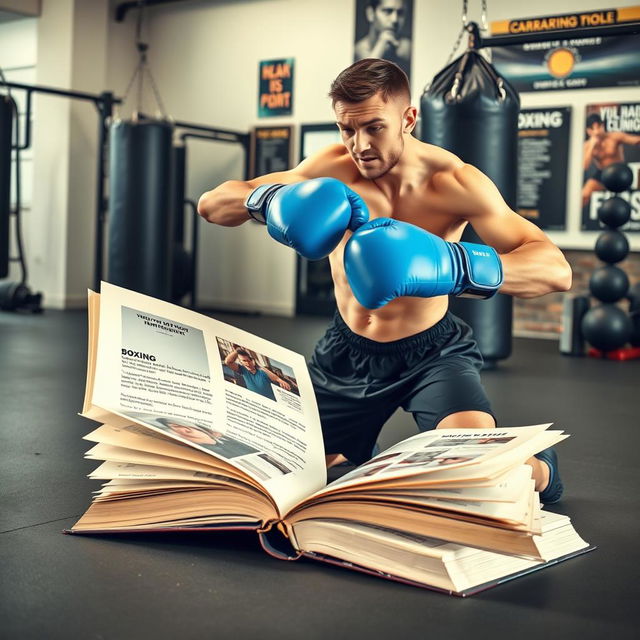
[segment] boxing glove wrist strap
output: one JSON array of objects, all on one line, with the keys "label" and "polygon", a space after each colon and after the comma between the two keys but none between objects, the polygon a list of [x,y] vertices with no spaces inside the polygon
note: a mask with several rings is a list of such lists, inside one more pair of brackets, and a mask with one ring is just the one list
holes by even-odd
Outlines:
[{"label": "boxing glove wrist strap", "polygon": [[459,243],[452,243],[452,248],[457,256],[460,268],[464,276],[452,294],[461,297],[466,297],[486,299],[495,295],[503,282],[503,274],[501,261],[496,251],[491,246],[464,242]]},{"label": "boxing glove wrist strap", "polygon": [[250,217],[256,221],[266,225],[267,217],[267,210],[269,203],[277,191],[285,185],[281,184],[268,184],[261,185],[254,189],[249,195],[244,204]]}]

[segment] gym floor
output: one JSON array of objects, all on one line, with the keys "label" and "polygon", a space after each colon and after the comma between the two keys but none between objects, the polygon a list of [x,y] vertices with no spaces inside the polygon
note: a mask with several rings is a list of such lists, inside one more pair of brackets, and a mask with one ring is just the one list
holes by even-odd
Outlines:
[{"label": "gym floor", "polygon": [[[570,515],[579,534],[598,547],[597,551],[464,600],[308,561],[286,563],[265,555],[253,533],[231,533],[81,537],[61,534],[86,508],[98,483],[85,477],[97,464],[82,458],[89,444],[81,439],[94,425],[77,415],[83,400],[86,353],[86,313],[48,311],[41,316],[0,313],[0,435],[1,441],[0,636],[10,638],[264,638],[388,638],[392,637],[493,638],[503,637],[534,638],[636,638],[640,622],[638,567],[640,422],[639,417],[640,361],[622,363],[560,356],[556,341],[515,338],[513,356],[482,376],[502,426],[552,422],[573,435],[558,447],[566,494],[554,509]],[[327,321],[321,318],[290,319],[216,313],[217,317],[309,356]],[[384,447],[414,432],[412,417],[399,413],[386,425],[379,442]]]}]

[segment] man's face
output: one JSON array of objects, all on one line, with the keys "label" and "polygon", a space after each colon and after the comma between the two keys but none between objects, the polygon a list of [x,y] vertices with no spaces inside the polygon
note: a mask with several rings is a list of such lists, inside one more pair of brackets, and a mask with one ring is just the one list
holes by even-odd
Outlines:
[{"label": "man's face", "polygon": [[403,131],[405,124],[405,114],[410,105],[400,97],[390,97],[386,103],[379,92],[367,100],[357,103],[337,101],[334,106],[334,110],[343,141],[362,176],[372,180],[379,178],[395,166],[399,160],[404,149]]},{"label": "man's face", "polygon": [[404,25],[405,19],[405,13],[404,0],[381,0],[378,6],[374,10],[371,6],[367,8],[367,17],[369,22],[377,32],[388,30],[397,35]]},{"label": "man's face", "polygon": [[252,372],[256,369],[255,362],[251,357],[240,355],[238,358],[240,364]]},{"label": "man's face", "polygon": [[211,443],[216,441],[213,438],[205,433],[201,430],[189,426],[176,423],[171,423],[167,426],[178,435],[193,442],[200,443]]},{"label": "man's face", "polygon": [[591,126],[587,128],[587,132],[590,137],[600,137],[600,138],[604,136],[606,132],[605,128],[604,123],[594,122]]}]

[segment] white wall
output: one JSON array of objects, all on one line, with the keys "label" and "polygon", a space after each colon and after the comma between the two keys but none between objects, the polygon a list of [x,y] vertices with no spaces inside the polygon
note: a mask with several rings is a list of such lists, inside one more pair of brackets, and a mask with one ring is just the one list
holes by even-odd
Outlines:
[{"label": "white wall", "polygon": [[[31,18],[17,20],[0,24],[0,66],[8,83],[31,84],[35,82],[37,52],[36,39],[37,21]],[[33,158],[32,149],[21,150],[21,192],[23,236],[27,236],[26,229],[32,216],[33,168]],[[20,128],[24,136],[25,93],[15,90],[10,93],[17,104],[20,117]],[[17,256],[17,249],[15,241],[15,221],[12,218],[10,228],[10,256]],[[11,181],[11,209],[15,208],[16,195],[15,184],[15,151],[14,154]],[[18,264],[11,262],[8,279],[12,281],[20,281],[21,273]],[[25,252],[29,263],[30,249],[27,243]]]},{"label": "white wall", "polygon": [[[258,124],[325,122],[333,118],[326,95],[332,79],[352,61],[352,43],[355,15],[345,0],[307,1],[285,0],[236,2],[197,2],[161,7],[154,10],[150,22],[150,59],[168,110],[176,119],[247,131]],[[295,255],[288,249],[273,242],[260,225],[246,224],[238,228],[222,228],[202,222],[199,270],[199,298],[202,304],[233,309],[257,310],[288,315],[293,314],[295,301]],[[257,120],[257,92],[258,62],[265,59],[295,57],[294,116]],[[189,197],[197,200],[200,194],[227,179],[242,177],[239,150],[215,143],[189,143]]]},{"label": "white wall", "polygon": [[[69,151],[71,162],[68,180],[69,203],[67,229],[66,282],[66,306],[84,306],[86,302],[86,289],[93,286],[95,243],[98,136],[99,120],[97,108],[93,103],[76,100],[70,100],[70,130]],[[104,91],[106,85],[108,18],[108,3],[103,0],[94,1],[76,0],[73,21],[73,40],[71,62],[71,86],[76,90],[93,94],[98,94]]]},{"label": "white wall", "polygon": [[[85,306],[86,291],[93,281],[93,273],[98,115],[95,105],[91,102],[37,93],[34,97],[36,113],[33,142],[34,168],[33,214],[28,236],[31,258],[31,287],[45,292],[45,305],[51,307]],[[42,13],[37,22],[37,63],[36,84],[94,94],[105,88],[108,0],[50,0],[43,3]]]},{"label": "white wall", "polygon": [[[46,306],[65,307],[68,244],[67,233],[69,222],[69,177],[71,158],[69,154],[71,104],[67,98],[40,94],[34,96],[34,124],[33,137],[34,171],[33,213],[27,228],[30,259],[30,274],[29,283],[34,289],[44,292]],[[54,2],[45,2],[41,16],[37,19],[37,53],[36,84],[46,86],[68,89],[72,87],[73,0],[58,0]]]},{"label": "white wall", "polygon": [[[93,103],[40,93],[33,93],[32,147],[22,154],[22,191],[24,244],[29,272],[28,282],[34,291],[43,291],[45,307],[80,307],[86,305],[86,289],[93,284],[97,155],[98,111]],[[23,19],[0,24],[0,66],[8,70],[7,77],[11,81],[97,94],[106,89],[108,0],[49,0],[43,3],[41,16],[37,19]],[[14,94],[22,111],[25,93],[15,89]],[[18,265],[12,265],[10,279],[19,279]],[[17,253],[13,242],[12,253]]]}]

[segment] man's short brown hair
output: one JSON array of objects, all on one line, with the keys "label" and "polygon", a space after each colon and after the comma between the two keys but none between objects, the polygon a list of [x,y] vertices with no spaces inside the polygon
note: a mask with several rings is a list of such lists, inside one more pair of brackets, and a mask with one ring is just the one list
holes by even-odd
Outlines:
[{"label": "man's short brown hair", "polygon": [[328,94],[334,104],[338,101],[356,103],[364,101],[378,93],[382,94],[383,100],[387,101],[391,96],[405,96],[410,100],[410,86],[407,76],[399,66],[387,60],[374,58],[365,58],[354,63],[342,71],[332,83]]}]

